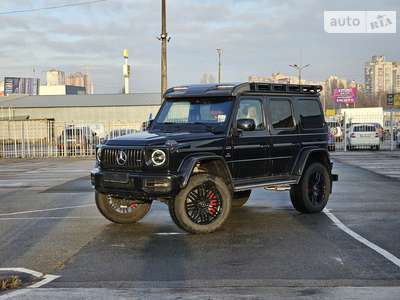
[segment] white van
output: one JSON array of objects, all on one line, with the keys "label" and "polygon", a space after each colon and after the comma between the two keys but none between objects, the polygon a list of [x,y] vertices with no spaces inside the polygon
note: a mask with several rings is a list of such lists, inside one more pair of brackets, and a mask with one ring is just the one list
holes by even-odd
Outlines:
[{"label": "white van", "polygon": [[347,146],[348,150],[357,149],[371,149],[380,150],[380,138],[378,129],[376,124],[370,123],[363,123],[361,124],[353,124],[349,127],[347,135]]}]

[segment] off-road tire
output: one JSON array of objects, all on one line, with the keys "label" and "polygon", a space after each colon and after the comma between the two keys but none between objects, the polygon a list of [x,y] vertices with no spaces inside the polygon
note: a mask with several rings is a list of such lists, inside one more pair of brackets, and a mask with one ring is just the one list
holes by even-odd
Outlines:
[{"label": "off-road tire", "polygon": [[120,213],[111,207],[107,197],[107,195],[100,193],[96,191],[95,196],[96,201],[96,205],[99,210],[104,217],[112,222],[119,224],[132,224],[137,222],[143,218],[149,211],[151,207],[151,203],[147,203],[137,204],[137,207],[133,209],[133,211],[129,213]]},{"label": "off-road tire", "polygon": [[240,208],[244,206],[246,204],[249,199],[251,193],[251,190],[236,192],[233,194],[232,203],[232,208]]},{"label": "off-road tire", "polygon": [[171,218],[173,221],[180,229],[185,230],[181,225],[176,217],[174,209],[173,201],[174,203],[175,199],[170,199],[168,203],[168,207]]},{"label": "off-road tire", "polygon": [[[318,162],[314,162],[309,165],[304,172],[302,177],[300,181],[297,185],[292,185],[290,192],[290,198],[293,205],[296,210],[303,213],[317,213],[322,211],[325,207],[329,199],[331,184],[330,176],[328,170],[326,166]],[[323,181],[323,188],[319,189],[322,191],[319,194],[319,201],[313,201],[313,197],[311,194],[313,190],[313,187],[311,187],[311,183],[314,178],[312,178],[316,173],[320,174],[321,178]]]},{"label": "off-road tire", "polygon": [[[198,174],[191,177],[187,186],[178,193],[175,198],[169,202],[170,209],[169,207],[171,217],[178,227],[190,233],[199,234],[211,233],[217,230],[224,224],[230,213],[232,202],[232,194],[229,188],[226,184],[224,180],[219,177],[207,174]],[[219,196],[220,209],[218,210],[218,214],[212,222],[204,224],[195,223],[188,214],[187,209],[187,200],[189,195],[198,188],[204,185],[211,185],[217,192]]]}]

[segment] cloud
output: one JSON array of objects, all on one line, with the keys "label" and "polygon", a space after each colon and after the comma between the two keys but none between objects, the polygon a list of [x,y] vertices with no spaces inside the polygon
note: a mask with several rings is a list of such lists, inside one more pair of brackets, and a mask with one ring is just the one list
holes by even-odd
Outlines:
[{"label": "cloud", "polygon": [[[372,0],[339,2],[312,0],[295,1],[261,0],[168,0],[168,31],[172,38],[169,44],[169,85],[199,81],[203,72],[216,73],[217,58],[215,48],[224,48],[223,63],[223,79],[227,81],[242,81],[252,74],[267,75],[273,72],[293,73],[287,64],[303,62],[313,65],[305,72],[305,77],[311,79],[324,79],[333,73],[352,79],[363,80],[363,63],[375,54],[386,54],[389,59],[399,60],[399,35],[330,35],[323,32],[323,10],[398,10],[400,4],[395,0],[377,2]],[[32,13],[2,16],[0,20],[0,40],[2,44],[0,59],[1,73],[28,75],[34,66],[39,70],[59,66],[67,70],[76,71],[88,69],[95,82],[96,92],[118,92],[122,84],[121,72],[122,50],[128,47],[133,71],[132,84],[135,91],[159,91],[160,42],[155,38],[160,34],[160,0],[111,0],[106,2],[93,5]],[[3,0],[0,4],[0,11],[50,5],[54,5],[55,0]]]}]

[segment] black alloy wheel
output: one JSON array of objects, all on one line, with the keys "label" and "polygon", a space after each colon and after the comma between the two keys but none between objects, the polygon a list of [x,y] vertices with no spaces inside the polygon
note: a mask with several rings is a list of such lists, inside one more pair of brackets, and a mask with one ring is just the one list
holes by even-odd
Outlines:
[{"label": "black alloy wheel", "polygon": [[212,223],[221,214],[223,207],[222,197],[220,193],[213,182],[207,181],[201,185],[196,187],[191,190],[187,196],[185,204],[186,212],[192,222],[201,225],[206,225]]},{"label": "black alloy wheel", "polygon": [[225,180],[219,177],[204,173],[193,175],[190,179],[188,185],[179,192],[174,199],[169,200],[169,209],[172,219],[178,227],[190,233],[200,234],[213,232],[219,229],[224,223],[229,216],[232,204],[232,192]]},{"label": "black alloy wheel", "polygon": [[115,223],[122,224],[130,224],[135,223],[143,218],[149,211],[151,207],[151,203],[144,203],[131,199],[119,198],[97,192],[96,193],[96,204],[99,210],[105,218]]},{"label": "black alloy wheel", "polygon": [[320,171],[317,170],[312,173],[309,179],[308,194],[309,198],[311,201],[313,205],[317,206],[321,204],[324,200],[325,196],[325,191],[326,187],[323,175]]}]

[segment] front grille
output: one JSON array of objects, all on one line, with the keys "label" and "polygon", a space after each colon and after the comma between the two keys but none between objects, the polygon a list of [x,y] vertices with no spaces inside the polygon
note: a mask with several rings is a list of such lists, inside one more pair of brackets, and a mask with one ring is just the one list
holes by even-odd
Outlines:
[{"label": "front grille", "polygon": [[[104,169],[124,169],[137,170],[142,168],[143,164],[143,150],[139,149],[112,149],[106,148],[102,150],[101,159],[101,167]],[[118,164],[118,157],[122,150],[126,155],[126,163],[121,164],[121,159]]]}]

